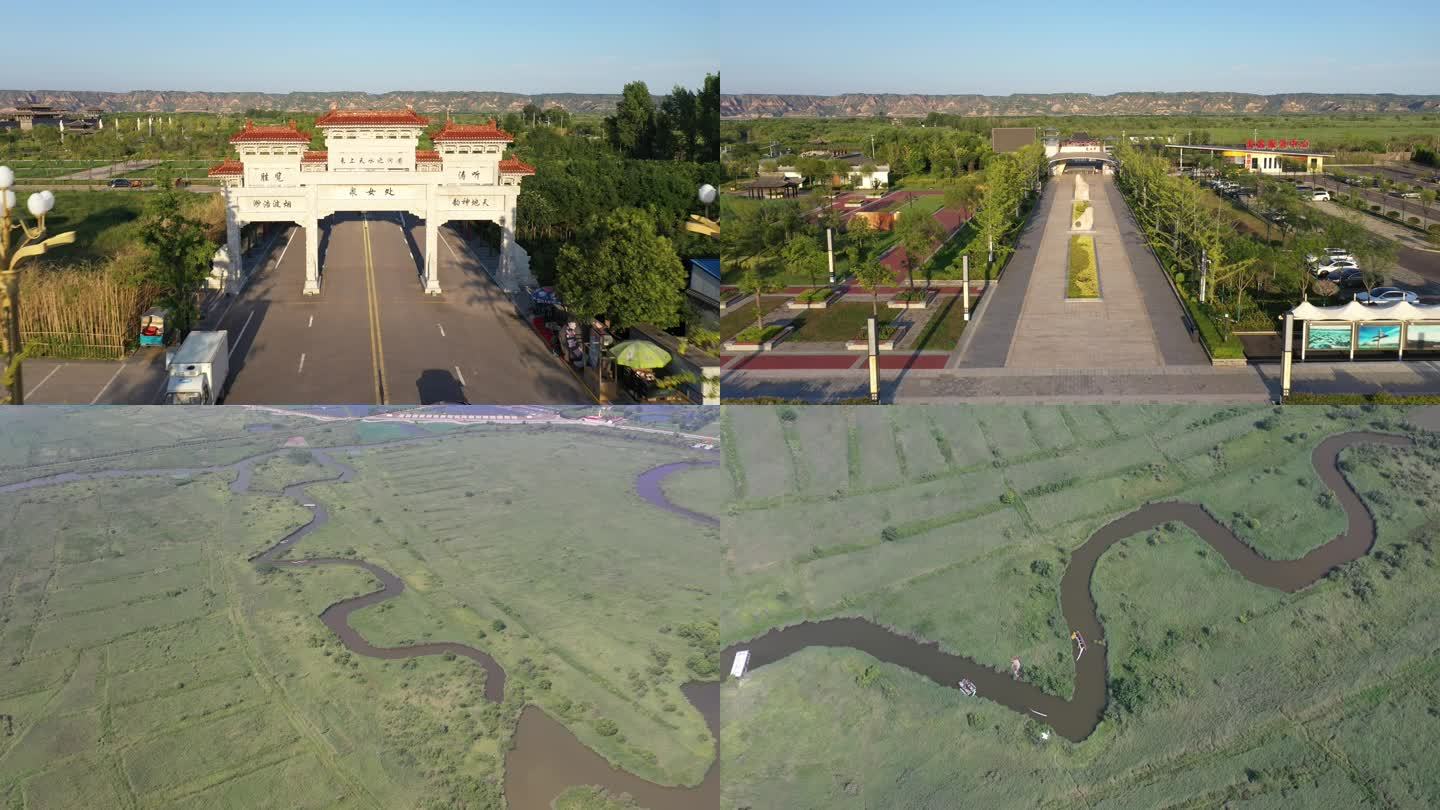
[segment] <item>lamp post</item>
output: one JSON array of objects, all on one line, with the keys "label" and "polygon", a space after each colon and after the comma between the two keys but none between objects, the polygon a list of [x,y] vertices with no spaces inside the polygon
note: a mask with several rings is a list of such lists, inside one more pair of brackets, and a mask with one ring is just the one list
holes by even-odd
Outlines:
[{"label": "lamp post", "polygon": [[[13,188],[15,177],[10,167],[0,166],[0,278],[3,282],[4,298],[0,305],[0,313],[6,324],[6,362],[2,380],[9,393],[9,403],[22,405],[24,396],[22,373],[23,349],[20,326],[20,302],[19,265],[23,259],[44,254],[50,248],[73,243],[76,239],[73,230],[45,239],[45,217],[54,206],[55,198],[51,191],[45,190],[29,195],[26,207],[37,222],[33,227],[25,224],[23,217],[17,213],[12,224],[12,211],[18,203]],[[18,229],[23,237],[12,249],[12,235]]]}]

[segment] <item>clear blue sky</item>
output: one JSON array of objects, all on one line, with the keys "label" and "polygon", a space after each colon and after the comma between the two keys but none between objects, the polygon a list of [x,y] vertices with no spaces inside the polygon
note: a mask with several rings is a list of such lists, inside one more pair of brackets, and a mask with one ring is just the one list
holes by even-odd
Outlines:
[{"label": "clear blue sky", "polygon": [[288,92],[294,90],[490,90],[514,92],[617,92],[629,80],[646,80],[652,92],[664,93],[677,83],[699,88],[705,74],[721,68],[710,3],[659,4],[643,0],[488,2],[477,0],[90,0],[18,0],[6,2],[0,36],[4,43],[0,88],[130,91],[140,89]]},{"label": "clear blue sky", "polygon": [[723,92],[834,94],[856,92],[1008,94],[1012,93],[1218,90],[1252,92],[1383,92],[1440,94],[1440,1],[1404,0],[1372,4],[1318,0],[1279,2],[1168,2],[1162,0],[1095,2],[895,2],[891,0],[774,3],[736,0],[721,4],[718,38],[723,43]]}]

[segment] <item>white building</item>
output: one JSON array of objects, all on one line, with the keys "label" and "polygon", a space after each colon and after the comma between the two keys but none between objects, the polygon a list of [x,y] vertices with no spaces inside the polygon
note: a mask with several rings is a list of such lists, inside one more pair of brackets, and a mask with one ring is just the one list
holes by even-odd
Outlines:
[{"label": "white building", "polygon": [[431,136],[435,150],[417,149],[429,120],[408,109],[401,111],[331,111],[317,119],[314,126],[323,133],[326,150],[310,150],[311,136],[299,130],[294,121],[285,126],[256,126],[250,122],[229,140],[239,155],[212,168],[208,176],[222,180],[227,207],[227,244],[216,261],[216,273],[227,290],[237,291],[244,278],[241,262],[240,227],[251,222],[295,222],[306,231],[306,265],[305,294],[318,294],[323,279],[319,259],[319,221],[337,212],[374,211],[406,212],[425,222],[424,290],[432,294],[441,293],[437,253],[439,228],[447,222],[461,220],[494,221],[501,227],[502,241],[496,282],[509,291],[530,283],[527,253],[514,242],[517,200],[523,177],[534,174],[534,168],[503,154],[513,137],[496,126],[493,120],[483,125],[455,125],[448,122]]}]

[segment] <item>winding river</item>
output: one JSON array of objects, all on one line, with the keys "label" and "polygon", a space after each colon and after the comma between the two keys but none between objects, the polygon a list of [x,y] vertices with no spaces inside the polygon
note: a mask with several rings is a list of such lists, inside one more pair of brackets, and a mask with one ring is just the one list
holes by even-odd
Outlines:
[{"label": "winding river", "polygon": [[[561,724],[531,704],[523,708],[511,750],[506,754],[506,800],[510,810],[549,810],[555,797],[572,786],[596,785],[616,794],[628,793],[648,810],[686,810],[718,806],[719,682],[694,682],[683,685],[681,690],[705,720],[718,751],[701,784],[693,788],[662,786],[615,767],[584,744]],[[474,647],[456,642],[435,642],[394,647],[375,647],[349,624],[350,614],[401,595],[405,588],[403,580],[381,566],[358,559],[329,557],[297,559],[283,558],[299,541],[329,522],[329,507],[306,489],[314,484],[349,483],[357,474],[353,467],[335,458],[338,454],[433,440],[435,435],[363,445],[307,449],[328,475],[285,486],[283,494],[311,513],[310,520],[249,560],[257,566],[299,568],[343,565],[365,570],[381,584],[379,590],[333,603],[319,617],[352,653],[369,657],[392,660],[450,653],[470,659],[486,672],[485,697],[493,703],[503,701],[506,677],[504,669],[493,657]],[[228,464],[209,467],[130,470],[126,469],[59,474],[0,486],[0,494],[81,481],[143,477],[186,478],[205,473],[235,472],[229,488],[234,494],[248,494],[256,464],[298,448],[277,448]],[[708,526],[718,525],[718,518],[689,510],[671,501],[661,487],[667,477],[692,468],[719,466],[717,461],[680,461],[643,471],[635,481],[636,494],[652,506]]]},{"label": "winding river", "polygon": [[882,661],[901,666],[952,689],[963,677],[975,683],[978,695],[1052,727],[1059,734],[1075,742],[1086,739],[1097,727],[1106,703],[1107,650],[1090,585],[1098,560],[1114,543],[1173,521],[1189,526],[1235,570],[1253,583],[1291,593],[1313,584],[1335,567],[1364,556],[1375,543],[1376,527],[1370,512],[1337,466],[1340,452],[1358,444],[1414,445],[1408,437],[1370,432],[1349,432],[1324,439],[1312,453],[1312,465],[1347,517],[1347,529],[1336,537],[1296,560],[1267,560],[1197,504],[1178,502],[1150,503],[1101,527],[1072,555],[1061,582],[1061,609],[1069,628],[1079,632],[1089,644],[1076,663],[1074,695],[1068,700],[1046,693],[1034,685],[966,657],[943,651],[936,642],[924,642],[861,618],[840,618],[803,623],[775,630],[727,649],[723,656],[727,672],[738,650],[750,650],[750,670],[775,662],[810,646],[858,649]]}]

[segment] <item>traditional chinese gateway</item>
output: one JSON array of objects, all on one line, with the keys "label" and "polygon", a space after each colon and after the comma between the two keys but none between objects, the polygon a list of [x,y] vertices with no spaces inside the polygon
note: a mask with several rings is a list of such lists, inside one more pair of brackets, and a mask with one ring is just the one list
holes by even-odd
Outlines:
[{"label": "traditional chinese gateway", "polygon": [[425,293],[441,294],[437,252],[439,228],[450,221],[493,221],[503,235],[495,281],[508,291],[530,282],[528,254],[515,243],[516,205],[523,177],[534,174],[534,168],[516,159],[505,159],[503,153],[513,137],[494,124],[458,125],[448,122],[431,136],[435,150],[420,150],[417,145],[430,120],[410,111],[331,111],[314,121],[325,140],[326,150],[310,151],[311,136],[297,128],[295,120],[284,126],[256,126],[250,122],[229,140],[239,155],[210,169],[209,176],[223,181],[227,210],[227,244],[216,260],[216,272],[227,291],[237,292],[244,279],[240,245],[241,227],[251,222],[293,222],[305,229],[306,259],[305,294],[319,294],[321,282],[319,221],[338,212],[402,212],[425,221],[423,281]]}]

